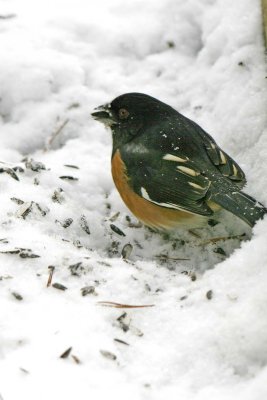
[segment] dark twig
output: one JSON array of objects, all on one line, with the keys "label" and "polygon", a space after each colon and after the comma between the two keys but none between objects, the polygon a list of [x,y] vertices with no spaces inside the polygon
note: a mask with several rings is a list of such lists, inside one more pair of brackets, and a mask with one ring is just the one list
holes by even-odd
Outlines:
[{"label": "dark twig", "polygon": [[106,301],[100,301],[97,303],[101,305],[101,306],[117,308],[147,308],[156,306],[154,304],[146,305],[135,305],[123,304],[114,302]]},{"label": "dark twig", "polygon": [[49,150],[50,150],[52,144],[56,137],[63,131],[64,127],[68,124],[69,120],[70,119],[66,119],[52,134],[48,140],[45,146],[44,152],[45,150],[45,152]]},{"label": "dark twig", "polygon": [[53,266],[49,266],[48,268],[50,272],[49,271],[49,275],[47,283],[47,287],[51,286],[53,274],[54,274],[55,267]]}]

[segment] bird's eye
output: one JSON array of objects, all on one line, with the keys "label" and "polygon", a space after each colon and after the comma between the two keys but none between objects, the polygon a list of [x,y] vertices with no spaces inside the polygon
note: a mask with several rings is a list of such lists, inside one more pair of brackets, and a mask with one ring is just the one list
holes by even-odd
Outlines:
[{"label": "bird's eye", "polygon": [[122,119],[127,119],[129,115],[129,113],[126,109],[122,108],[120,109],[119,110],[119,118]]}]

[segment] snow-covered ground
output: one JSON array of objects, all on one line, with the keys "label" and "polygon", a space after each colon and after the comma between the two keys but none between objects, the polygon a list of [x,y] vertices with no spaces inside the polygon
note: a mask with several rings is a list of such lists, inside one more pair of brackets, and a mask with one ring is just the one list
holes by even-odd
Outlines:
[{"label": "snow-covered ground", "polygon": [[[138,227],[114,188],[110,171],[111,136],[107,131],[89,116],[93,108],[125,92],[136,91],[147,93],[168,103],[203,126],[229,154],[239,162],[248,177],[247,192],[267,205],[266,128],[266,106],[267,102],[266,75],[261,24],[260,0],[145,0],[64,0],[42,1],[0,0],[0,15],[11,17],[0,20],[1,65],[0,70],[0,158],[6,171],[0,174],[1,223],[0,248],[0,398],[4,400],[104,399],[263,400],[267,398],[267,247],[267,220],[260,221],[253,230],[252,239],[241,242],[237,239],[207,244],[208,239],[219,236],[251,234],[245,226],[232,217],[226,216],[227,224],[198,231],[198,238],[187,232],[178,232],[170,236],[154,233],[143,227]],[[154,305],[146,308],[124,308],[104,307],[101,301],[135,305]],[[122,248],[129,243],[134,247],[127,261],[121,258]],[[52,265],[54,269],[51,287],[46,287]],[[112,223],[126,235],[122,237],[111,229]],[[72,346],[69,356],[59,357]],[[11,176],[14,166],[19,180]]]}]

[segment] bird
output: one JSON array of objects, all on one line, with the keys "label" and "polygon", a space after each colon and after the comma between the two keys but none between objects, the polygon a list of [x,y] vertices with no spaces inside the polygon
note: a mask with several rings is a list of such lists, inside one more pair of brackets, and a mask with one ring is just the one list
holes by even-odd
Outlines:
[{"label": "bird", "polygon": [[153,229],[168,231],[181,228],[189,228],[200,227],[206,224],[222,210],[226,210],[242,220],[251,227],[266,214],[267,210],[263,205],[242,190],[246,183],[245,174],[237,163],[223,150],[219,146],[212,137],[195,122],[186,117],[167,104],[151,96],[141,93],[127,93],[119,96],[109,103],[96,107],[91,114],[94,119],[102,123],[111,130],[113,146],[112,150],[111,165],[112,174],[115,185],[123,201],[133,214],[145,225]]}]

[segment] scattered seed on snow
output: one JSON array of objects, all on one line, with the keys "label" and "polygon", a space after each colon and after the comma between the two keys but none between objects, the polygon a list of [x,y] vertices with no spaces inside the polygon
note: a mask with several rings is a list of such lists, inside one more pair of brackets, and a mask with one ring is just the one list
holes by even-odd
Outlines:
[{"label": "scattered seed on snow", "polygon": [[73,264],[68,267],[71,273],[71,275],[76,276],[80,276],[84,273],[85,269],[82,263],[83,262],[79,262],[74,264]]},{"label": "scattered seed on snow", "polygon": [[131,229],[132,228],[138,229],[142,228],[143,225],[140,221],[135,223],[133,222],[129,222],[128,225]]},{"label": "scattered seed on snow", "polygon": [[14,197],[13,197],[9,199],[19,205],[25,204],[24,203],[24,201],[18,198]]},{"label": "scattered seed on snow", "polygon": [[15,298],[16,300],[21,301],[23,300],[23,297],[17,292],[11,292],[11,293]]},{"label": "scattered seed on snow", "polygon": [[108,267],[109,267],[113,266],[109,263],[105,261],[97,261],[98,264],[101,265]]},{"label": "scattered seed on snow", "polygon": [[215,252],[213,253],[219,254],[225,256],[226,256],[226,254],[223,248],[219,247],[213,250]]},{"label": "scattered seed on snow", "polygon": [[139,337],[142,337],[144,334],[140,329],[132,325],[130,327],[130,331],[135,335]]},{"label": "scattered seed on snow", "polygon": [[36,254],[30,253],[32,252],[25,251],[21,251],[19,255],[20,257],[25,259],[26,258],[40,258],[40,256]]},{"label": "scattered seed on snow", "polygon": [[77,177],[69,176],[65,175],[67,176],[60,176],[59,178],[63,180],[76,181],[78,181],[78,178]]},{"label": "scattered seed on snow", "polygon": [[175,47],[175,43],[171,40],[169,41],[167,41],[167,46],[170,48],[174,48]]},{"label": "scattered seed on snow", "polygon": [[122,250],[121,255],[123,259],[128,259],[130,256],[132,252],[133,248],[133,246],[129,243],[125,245],[124,246]]},{"label": "scattered seed on snow", "polygon": [[16,254],[20,256],[22,258],[38,258],[41,256],[31,253],[33,252],[29,249],[16,248],[14,249],[3,251],[0,252],[2,254]]},{"label": "scattered seed on snow", "polygon": [[81,227],[84,231],[85,232],[89,235],[90,235],[90,231],[88,223],[85,216],[83,214],[80,219],[80,225]]},{"label": "scattered seed on snow", "polygon": [[143,387],[144,386],[146,388],[151,388],[151,384],[149,383],[144,383]]},{"label": "scattered seed on snow", "polygon": [[29,202],[24,202],[23,200],[13,197],[11,200],[22,206],[17,210],[16,215],[17,217],[25,219],[29,214],[35,208],[40,212],[42,216],[45,216],[49,211],[50,210],[46,207],[41,207],[40,204],[33,201]]},{"label": "scattered seed on snow", "polygon": [[41,162],[38,162],[32,159],[26,159],[25,165],[27,169],[30,169],[35,172],[39,172],[41,170],[46,170],[46,169],[45,165]]},{"label": "scattered seed on snow", "polygon": [[93,286],[87,286],[82,288],[81,287],[81,292],[82,296],[93,295],[97,295],[95,291],[95,287]]},{"label": "scattered seed on snow", "polygon": [[145,283],[145,289],[149,292],[151,292],[151,288],[149,284],[147,283]]},{"label": "scattered seed on snow", "polygon": [[8,279],[13,279],[13,277],[9,275],[3,275],[5,276],[0,276],[0,281]]},{"label": "scattered seed on snow", "polygon": [[17,16],[17,15],[13,13],[14,14],[9,13],[11,14],[0,15],[0,19],[2,20],[6,20],[16,18]]},{"label": "scattered seed on snow", "polygon": [[46,207],[44,208],[39,205],[39,203],[33,202],[33,203],[36,207],[39,212],[40,212],[42,216],[45,216],[49,211],[50,210]]},{"label": "scattered seed on snow", "polygon": [[114,341],[121,344],[129,346],[129,343],[126,342],[120,339],[116,338],[114,338]]},{"label": "scattered seed on snow", "polygon": [[121,328],[124,332],[126,332],[130,329],[129,328],[131,321],[131,319],[125,311],[124,313],[120,315],[117,319],[117,321],[118,321]]},{"label": "scattered seed on snow", "polygon": [[63,195],[62,193],[64,192],[62,188],[59,188],[55,190],[52,196],[52,200],[55,202],[59,203],[60,204],[65,200]]},{"label": "scattered seed on snow", "polygon": [[58,220],[56,220],[54,221],[63,227],[63,228],[67,228],[73,223],[73,219],[72,218],[68,218],[63,221],[62,222]]},{"label": "scattered seed on snow", "polygon": [[120,214],[120,212],[115,213],[111,218],[110,216],[109,221],[113,222],[116,221]]},{"label": "scattered seed on snow", "polygon": [[208,300],[211,300],[213,296],[213,292],[214,291],[211,290],[207,291],[206,296]]},{"label": "scattered seed on snow", "polygon": [[114,224],[110,224],[110,227],[112,230],[113,231],[117,234],[121,236],[125,236],[124,237],[126,236],[124,232],[119,228],[115,225]]},{"label": "scattered seed on snow", "polygon": [[69,347],[68,349],[63,352],[60,356],[60,358],[65,359],[66,357],[67,359],[70,354],[72,350],[72,347]]},{"label": "scattered seed on snow", "polygon": [[0,168],[0,173],[5,173],[9,174],[12,178],[18,181],[19,181],[19,179],[17,175],[12,168]]},{"label": "scattered seed on snow", "polygon": [[112,360],[116,360],[117,358],[117,357],[114,353],[104,350],[100,350],[101,355],[106,358]]},{"label": "scattered seed on snow", "polygon": [[112,242],[109,248],[108,247],[108,252],[110,256],[111,256],[115,255],[119,253],[118,248],[120,244],[120,242],[116,241],[112,241]]},{"label": "scattered seed on snow", "polygon": [[51,285],[53,286],[51,287],[53,287],[60,290],[64,291],[67,290],[67,289],[68,288],[63,285],[59,283],[55,283]]},{"label": "scattered seed on snow", "polygon": [[[29,374],[29,371],[22,367],[18,368],[21,369],[19,370],[26,374]],[[0,395],[0,400],[3,400],[1,397]]]},{"label": "scattered seed on snow", "polygon": [[69,164],[64,164],[65,167],[76,169],[79,169],[79,167],[75,165]]},{"label": "scattered seed on snow", "polygon": [[17,217],[25,219],[32,210],[32,208],[33,202],[24,202],[18,210],[17,209],[16,215]]},{"label": "scattered seed on snow", "polygon": [[80,103],[76,102],[73,103],[68,106],[68,110],[74,109],[77,108],[78,108],[82,105]]},{"label": "scattered seed on snow", "polygon": [[62,227],[65,228],[69,227],[73,222],[73,219],[72,218],[68,218],[62,222]]},{"label": "scattered seed on snow", "polygon": [[24,169],[23,168],[19,166],[15,166],[13,169],[15,172],[24,173]]},{"label": "scattered seed on snow", "polygon": [[124,332],[128,332],[130,329],[130,332],[137,336],[141,337],[143,336],[143,332],[142,331],[131,324],[131,319],[126,312],[121,315],[121,316],[117,318],[117,320],[119,323],[120,327]]},{"label": "scattered seed on snow", "polygon": [[143,247],[139,242],[138,240],[134,239],[134,242],[136,246],[140,249],[143,249]]},{"label": "scattered seed on snow", "polygon": [[77,249],[78,247],[78,249],[83,247],[80,241],[81,240],[76,239],[78,240],[73,240],[73,244]]},{"label": "scattered seed on snow", "polygon": [[191,272],[191,271],[187,274],[190,276],[191,280],[192,281],[196,281],[197,280],[197,276],[196,276],[195,272]]},{"label": "scattered seed on snow", "polygon": [[3,254],[19,254],[20,252],[20,250],[18,249],[13,249],[15,250],[11,250],[1,251],[0,253]]}]

